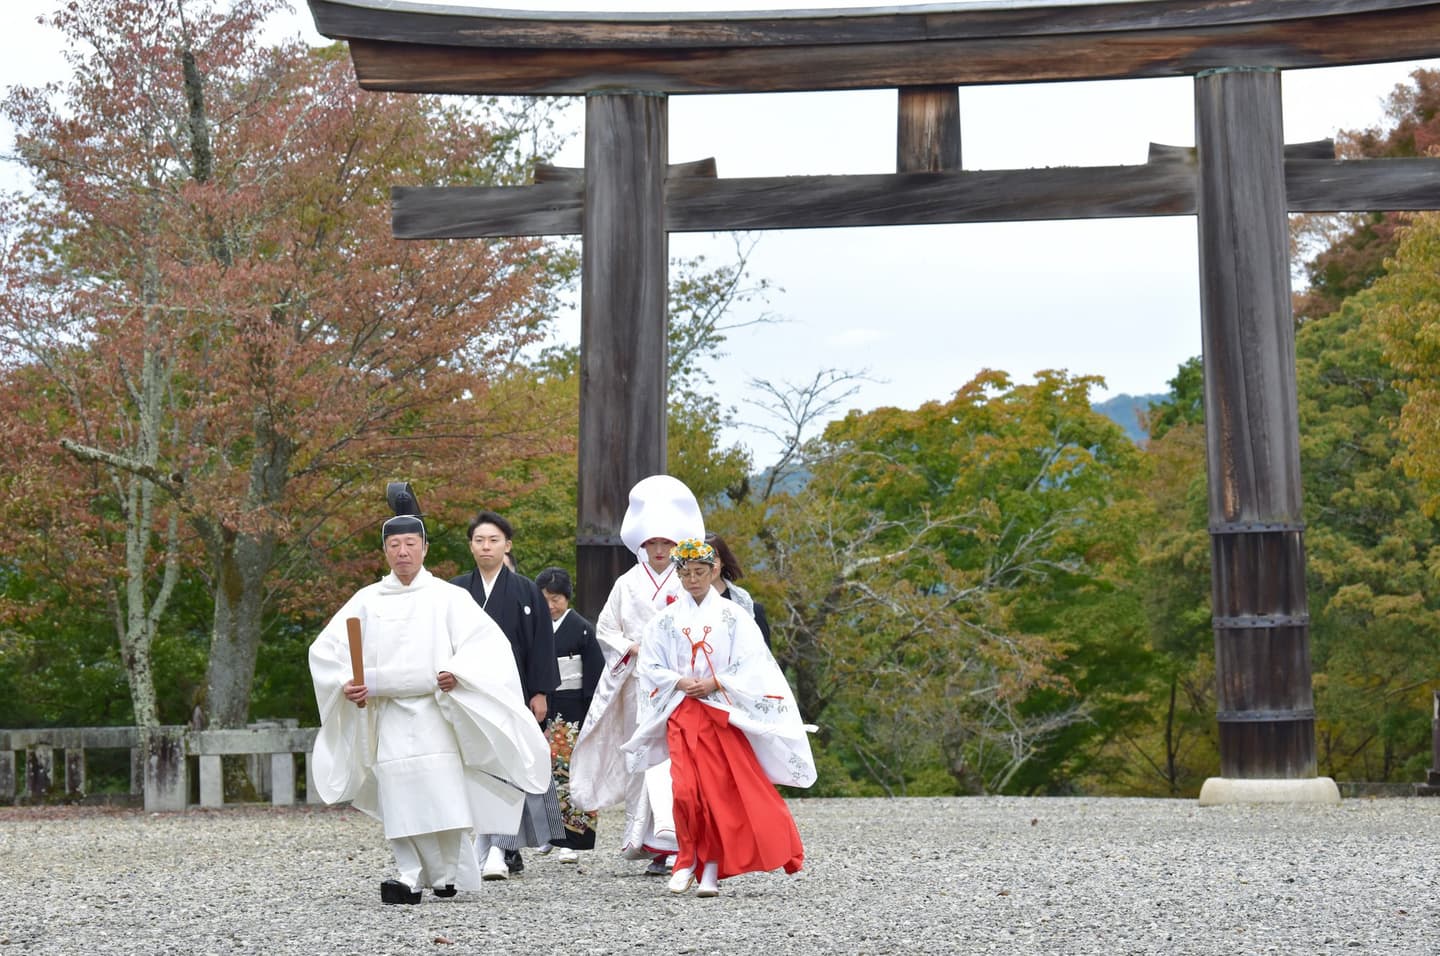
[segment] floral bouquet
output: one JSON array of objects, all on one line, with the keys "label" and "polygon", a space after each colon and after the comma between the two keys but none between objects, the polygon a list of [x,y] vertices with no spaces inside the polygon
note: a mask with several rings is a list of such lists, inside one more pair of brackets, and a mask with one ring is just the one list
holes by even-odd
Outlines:
[{"label": "floral bouquet", "polygon": [[573,849],[593,849],[595,837],[594,826],[598,818],[598,813],[580,810],[573,805],[570,798],[570,760],[579,730],[579,724],[570,723],[557,716],[549,724],[546,731],[552,757],[553,776],[566,835],[564,841],[551,841],[558,845],[567,846]]}]

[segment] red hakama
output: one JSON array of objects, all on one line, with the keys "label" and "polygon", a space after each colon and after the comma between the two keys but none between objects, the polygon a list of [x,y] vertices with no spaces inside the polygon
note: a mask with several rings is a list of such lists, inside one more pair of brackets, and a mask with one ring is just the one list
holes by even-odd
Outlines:
[{"label": "red hakama", "polygon": [[729,723],[729,713],[687,697],[668,717],[666,735],[671,761],[674,815],[679,850],[674,868],[690,867],[698,872],[706,862],[716,861],[720,880],[746,872],[767,871],[782,867],[788,874],[800,870],[803,862],[803,847],[797,828],[782,797],[764,773],[745,734]]}]

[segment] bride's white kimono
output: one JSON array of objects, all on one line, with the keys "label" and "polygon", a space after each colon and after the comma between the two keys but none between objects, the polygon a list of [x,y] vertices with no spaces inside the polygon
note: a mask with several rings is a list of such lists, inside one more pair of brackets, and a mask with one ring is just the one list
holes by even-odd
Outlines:
[{"label": "bride's white kimono", "polygon": [[635,731],[638,717],[635,672],[639,655],[625,656],[630,644],[639,642],[649,620],[684,594],[672,569],[657,575],[642,558],[617,580],[596,623],[596,635],[608,660],[573,751],[571,761],[571,797],[581,809],[598,810],[623,802],[627,811],[621,849],[635,859],[646,855],[643,849],[672,852],[676,850],[668,768],[660,765],[647,773],[633,774],[627,769],[621,747]]},{"label": "bride's white kimono", "polygon": [[602,676],[571,756],[571,799],[583,810],[598,810],[623,802],[625,806],[625,829],[620,846],[625,856],[637,859],[656,852],[674,853],[676,847],[668,767],[658,766],[639,774],[628,773],[620,747],[635,731],[637,714],[635,671],[638,655],[628,654],[628,647],[639,642],[649,620],[684,594],[671,567],[658,572],[649,566],[644,543],[658,538],[672,542],[704,536],[704,523],[695,496],[683,483],[668,475],[653,475],[640,480],[631,489],[619,536],[638,562],[617,579],[596,622],[596,633],[609,665]]}]

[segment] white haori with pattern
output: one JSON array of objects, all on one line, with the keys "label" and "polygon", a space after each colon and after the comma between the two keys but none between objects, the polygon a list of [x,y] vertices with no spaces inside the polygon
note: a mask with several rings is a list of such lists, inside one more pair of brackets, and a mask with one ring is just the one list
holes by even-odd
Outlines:
[{"label": "white haori with pattern", "polygon": [[685,697],[675,684],[683,677],[716,677],[721,689],[701,700],[705,705],[728,711],[730,723],[745,733],[764,772],[773,784],[806,788],[815,782],[816,772],[807,732],[790,687],[753,620],[739,607],[710,590],[698,604],[687,592],[650,622],[642,640],[637,676],[640,693],[638,729],[623,747],[631,771],[642,770],[669,758],[666,732],[668,717]]}]

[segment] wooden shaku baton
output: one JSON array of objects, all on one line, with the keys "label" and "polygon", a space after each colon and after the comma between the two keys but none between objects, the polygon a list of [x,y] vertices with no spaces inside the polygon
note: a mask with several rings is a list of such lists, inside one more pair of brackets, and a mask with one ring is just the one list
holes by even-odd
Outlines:
[{"label": "wooden shaku baton", "polygon": [[[360,618],[351,617],[346,620],[347,625],[353,684],[364,685],[364,670],[362,648],[361,625]],[[364,708],[366,703],[362,700],[357,706]]]}]

